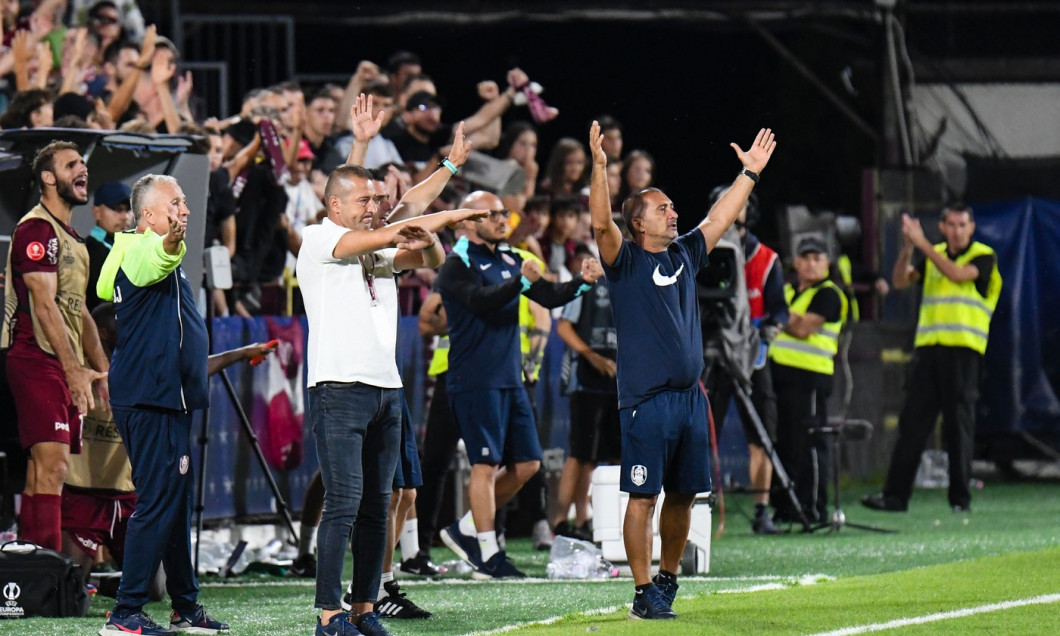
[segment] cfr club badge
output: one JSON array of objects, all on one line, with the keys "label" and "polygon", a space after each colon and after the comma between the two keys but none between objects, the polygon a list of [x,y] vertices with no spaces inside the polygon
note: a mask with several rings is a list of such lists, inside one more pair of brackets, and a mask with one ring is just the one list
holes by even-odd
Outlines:
[{"label": "cfr club badge", "polygon": [[33,261],[39,261],[45,256],[45,249],[42,243],[38,241],[33,241],[27,245],[26,252],[26,257]]}]

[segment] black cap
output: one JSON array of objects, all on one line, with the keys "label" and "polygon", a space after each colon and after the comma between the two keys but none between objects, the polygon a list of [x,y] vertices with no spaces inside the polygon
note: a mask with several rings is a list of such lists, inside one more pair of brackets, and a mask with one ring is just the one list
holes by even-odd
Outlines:
[{"label": "black cap", "polygon": [[247,119],[242,119],[230,125],[223,130],[223,133],[232,137],[235,141],[243,146],[249,145],[253,140],[258,131],[257,126],[251,121]]},{"label": "black cap", "polygon": [[423,106],[430,107],[435,107],[442,108],[443,106],[440,99],[435,95],[427,91],[418,91],[409,96],[406,102],[406,111],[414,110]]},{"label": "black cap", "polygon": [[61,95],[57,98],[53,104],[53,116],[55,120],[67,115],[74,115],[86,121],[95,109],[93,103],[84,97],[75,93],[68,92]]},{"label": "black cap", "polygon": [[121,205],[130,206],[131,190],[125,183],[117,181],[112,181],[103,184],[97,188],[94,194],[94,205],[102,205],[114,209]]},{"label": "black cap", "polygon": [[800,256],[810,253],[817,253],[828,254],[828,250],[824,242],[816,236],[808,236],[801,239],[798,244],[796,250],[796,254]]}]

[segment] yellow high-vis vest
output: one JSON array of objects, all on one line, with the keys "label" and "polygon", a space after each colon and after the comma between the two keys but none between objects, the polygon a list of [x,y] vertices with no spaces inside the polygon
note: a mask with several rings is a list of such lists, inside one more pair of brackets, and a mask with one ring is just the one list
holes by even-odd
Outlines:
[{"label": "yellow high-vis vest", "polygon": [[[970,348],[983,355],[987,346],[990,323],[999,298],[1002,282],[995,257],[986,296],[980,295],[973,280],[957,283],[950,280],[929,259],[925,265],[922,298],[915,341],[915,347],[939,345]],[[958,266],[964,266],[979,256],[995,255],[994,250],[985,244],[973,242],[965,252],[953,262]],[[945,256],[947,243],[939,243],[933,249]]]},{"label": "yellow high-vis vest", "polygon": [[[536,328],[536,322],[534,316],[529,307],[529,299],[523,295],[519,296],[519,317],[520,349],[524,362],[531,351],[531,339],[530,332]],[[533,253],[523,249],[513,247],[510,249],[524,260],[533,260],[541,266],[543,271],[547,269],[545,263]],[[524,370],[524,380],[537,381],[540,374],[540,365],[535,365],[532,372],[532,377],[525,377],[525,367]]]},{"label": "yellow high-vis vest", "polygon": [[448,357],[450,345],[450,340],[448,334],[434,337],[433,350],[432,358],[428,367],[427,374],[431,376],[436,376],[448,371]]},{"label": "yellow high-vis vest", "polygon": [[852,273],[852,263],[849,257],[845,254],[841,254],[836,261],[838,271],[845,287],[849,292],[848,298],[850,305],[850,318],[852,322],[856,322],[860,320],[860,311],[859,306],[854,289]]},{"label": "yellow high-vis vest", "polygon": [[841,305],[840,320],[833,322],[826,322],[814,333],[805,338],[798,338],[782,331],[771,344],[769,350],[769,357],[779,364],[808,371],[829,375],[834,374],[834,358],[838,351],[838,343],[839,335],[848,313],[848,304],[846,294],[828,279],[808,289],[792,301],[795,295],[795,290],[790,284],[785,286],[785,296],[791,312],[805,314],[818,291],[825,288],[833,288],[840,299]]}]

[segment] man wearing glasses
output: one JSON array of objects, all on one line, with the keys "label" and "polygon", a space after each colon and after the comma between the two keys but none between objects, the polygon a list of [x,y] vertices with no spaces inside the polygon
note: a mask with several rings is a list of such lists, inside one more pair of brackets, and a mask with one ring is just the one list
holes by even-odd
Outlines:
[{"label": "man wearing glasses", "polygon": [[496,509],[511,499],[538,470],[542,454],[533,414],[523,383],[518,314],[520,293],[549,309],[566,303],[588,289],[603,273],[598,261],[589,258],[572,281],[556,284],[542,279],[540,264],[524,260],[505,243],[510,212],[496,195],[481,191],[466,196],[461,206],[492,211],[488,219],[470,228],[466,237],[457,242],[435,279],[449,320],[450,338],[448,382],[449,405],[463,437],[472,468],[469,489],[471,512],[439,533],[448,546],[475,569],[474,578],[485,579],[525,577],[498,546],[494,522]]}]

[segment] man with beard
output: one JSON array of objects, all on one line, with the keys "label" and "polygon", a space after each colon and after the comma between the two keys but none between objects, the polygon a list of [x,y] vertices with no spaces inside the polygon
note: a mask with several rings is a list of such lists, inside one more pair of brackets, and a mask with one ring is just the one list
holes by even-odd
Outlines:
[{"label": "man with beard", "polygon": [[533,412],[525,387],[520,346],[519,298],[521,294],[549,309],[565,304],[589,289],[603,273],[596,259],[588,259],[579,274],[566,283],[552,283],[542,278],[542,267],[534,261],[525,261],[507,245],[510,212],[496,195],[481,190],[467,195],[461,205],[491,211],[488,219],[468,228],[468,235],[457,242],[436,278],[451,330],[447,386],[449,402],[472,464],[469,486],[470,512],[439,533],[446,544],[474,569],[474,579],[525,578],[525,574],[516,568],[498,544],[495,520],[496,510],[512,499],[540,467],[542,453]]},{"label": "man with beard", "polygon": [[61,548],[61,494],[71,452],[80,453],[81,418],[93,405],[92,382],[98,381],[98,396],[105,404],[109,398],[107,372],[109,365],[84,301],[90,261],[83,240],[70,225],[73,207],[88,202],[88,169],[75,143],[54,141],[37,152],[32,168],[41,189],[41,202],[21,219],[14,230],[6,267],[5,310],[0,345],[8,349],[6,368],[17,411],[20,440],[29,457],[20,515],[22,538],[58,552]]}]

